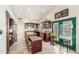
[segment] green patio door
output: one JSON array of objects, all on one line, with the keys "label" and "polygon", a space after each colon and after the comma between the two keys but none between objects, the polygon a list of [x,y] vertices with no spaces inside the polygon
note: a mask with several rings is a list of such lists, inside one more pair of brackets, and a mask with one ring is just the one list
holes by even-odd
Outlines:
[{"label": "green patio door", "polygon": [[72,18],[63,19],[61,20],[52,22],[52,33],[56,33],[57,37],[57,41],[56,42],[60,44],[59,41],[60,43],[60,38],[62,37],[67,39],[71,41],[69,46],[66,46],[74,50],[76,50],[76,17],[72,17]]}]

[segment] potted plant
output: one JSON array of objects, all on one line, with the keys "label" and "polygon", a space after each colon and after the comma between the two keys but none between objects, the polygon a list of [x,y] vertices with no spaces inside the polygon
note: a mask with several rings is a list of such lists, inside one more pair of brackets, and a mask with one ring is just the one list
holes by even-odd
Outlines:
[{"label": "potted plant", "polygon": [[51,35],[50,36],[54,38],[56,38],[56,33],[51,33]]},{"label": "potted plant", "polygon": [[51,43],[52,44],[54,44],[56,36],[56,34],[55,33],[51,33],[50,37]]}]

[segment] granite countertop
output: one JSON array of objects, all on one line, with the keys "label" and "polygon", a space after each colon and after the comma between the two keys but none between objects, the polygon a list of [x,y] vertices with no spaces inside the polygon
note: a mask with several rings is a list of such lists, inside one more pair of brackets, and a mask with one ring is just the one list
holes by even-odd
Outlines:
[{"label": "granite countertop", "polygon": [[37,36],[29,36],[29,38],[33,41],[42,40],[42,38]]},{"label": "granite countertop", "polygon": [[36,33],[32,32],[26,32],[27,35],[36,35]]}]

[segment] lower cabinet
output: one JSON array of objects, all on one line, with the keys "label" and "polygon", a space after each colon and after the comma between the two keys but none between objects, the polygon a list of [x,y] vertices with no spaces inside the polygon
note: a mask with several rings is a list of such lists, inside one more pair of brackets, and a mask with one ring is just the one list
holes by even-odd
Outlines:
[{"label": "lower cabinet", "polygon": [[42,40],[39,40],[37,41],[32,42],[32,46],[31,49],[32,51],[30,52],[35,53],[42,51]]},{"label": "lower cabinet", "polygon": [[13,43],[13,38],[11,33],[9,36],[9,48]]},{"label": "lower cabinet", "polygon": [[26,40],[27,47],[29,52],[33,53],[32,54],[42,51],[42,39],[40,40],[36,40],[34,39],[38,39],[38,35],[37,38],[30,38],[30,37],[27,39]]}]

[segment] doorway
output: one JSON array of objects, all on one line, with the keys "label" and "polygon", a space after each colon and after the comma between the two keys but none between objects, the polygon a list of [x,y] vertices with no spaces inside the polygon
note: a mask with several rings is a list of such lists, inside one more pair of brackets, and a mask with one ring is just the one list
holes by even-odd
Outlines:
[{"label": "doorway", "polygon": [[9,49],[13,44],[13,43],[17,41],[17,40],[16,37],[17,39],[16,29],[16,25],[14,19],[13,21],[13,17],[12,19],[11,16],[8,12],[7,10],[6,12],[6,53],[8,54],[9,53]]}]

